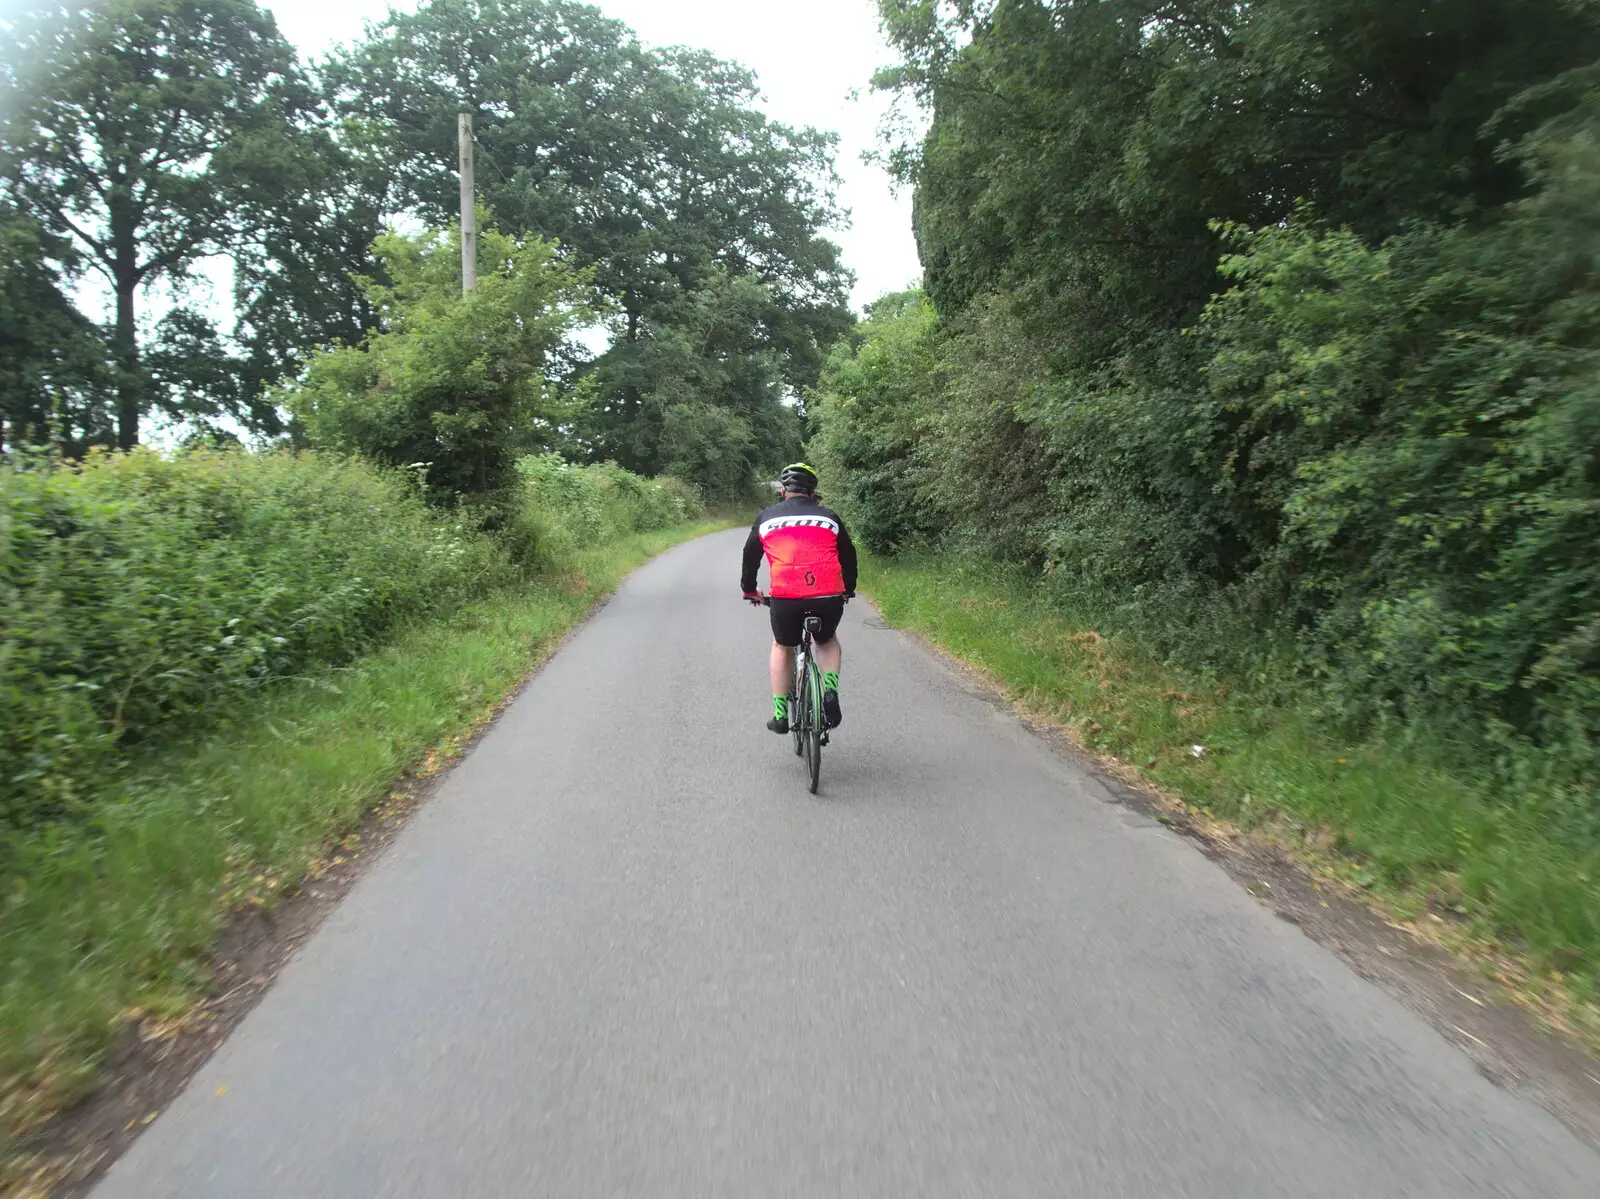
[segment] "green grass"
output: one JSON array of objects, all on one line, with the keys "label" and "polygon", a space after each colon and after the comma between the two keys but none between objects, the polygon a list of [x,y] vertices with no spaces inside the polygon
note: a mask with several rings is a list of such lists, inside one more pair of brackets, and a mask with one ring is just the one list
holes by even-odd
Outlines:
[{"label": "green grass", "polygon": [[102,1054],[129,1014],[179,1014],[204,992],[203,956],[230,910],[291,888],[330,840],[339,836],[433,748],[463,734],[522,679],[547,649],[635,566],[671,545],[726,525],[713,520],[629,537],[573,554],[566,573],[471,604],[450,616],[407,628],[390,645],[350,666],[279,686],[224,725],[137,762],[106,800],[92,834],[80,828],[38,834],[23,849],[22,868],[11,880],[0,923],[0,1134],[16,1136],[92,1086]]},{"label": "green grass", "polygon": [[1265,703],[1242,688],[1184,674],[1125,642],[1100,636],[1090,621],[1052,604],[1023,578],[934,556],[913,562],[872,558],[864,562],[864,583],[889,622],[921,634],[986,673],[1029,709],[1078,729],[1087,748],[1121,759],[1193,808],[1237,825],[1262,827],[1405,916],[1443,916],[1443,929],[1464,938],[1490,961],[1511,955],[1531,967],[1521,981],[1526,993],[1544,988],[1551,1011],[1570,1022],[1593,1044],[1600,1044],[1594,1002],[1600,975],[1600,848],[1574,831],[1573,807],[1586,797],[1527,788],[1514,796],[1411,746],[1342,743],[1301,712]]}]

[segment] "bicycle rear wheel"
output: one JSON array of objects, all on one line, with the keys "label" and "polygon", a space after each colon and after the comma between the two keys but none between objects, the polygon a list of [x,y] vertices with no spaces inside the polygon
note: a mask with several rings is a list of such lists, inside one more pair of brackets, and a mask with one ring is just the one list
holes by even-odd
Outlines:
[{"label": "bicycle rear wheel", "polygon": [[797,650],[795,674],[792,682],[789,700],[789,719],[795,754],[800,757],[804,752],[803,722],[801,716],[804,691],[805,655]]},{"label": "bicycle rear wheel", "polygon": [[809,776],[809,792],[816,795],[819,785],[824,719],[822,708],[822,690],[820,672],[814,661],[808,659],[805,687],[806,695],[804,699],[807,749],[806,757]]}]

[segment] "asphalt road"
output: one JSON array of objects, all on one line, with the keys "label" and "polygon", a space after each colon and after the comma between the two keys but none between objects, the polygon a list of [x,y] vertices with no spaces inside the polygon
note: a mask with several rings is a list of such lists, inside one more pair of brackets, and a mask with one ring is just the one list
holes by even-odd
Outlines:
[{"label": "asphalt road", "polygon": [[1600,1196],[1600,1158],[1541,1110],[1495,1087],[1431,1029],[1256,902],[1179,836],[1113,802],[1105,786],[997,710],[910,638],[881,626],[865,603],[852,604],[843,630],[845,723],[825,756],[821,795],[810,797],[789,741],[767,734],[766,615],[740,605],[735,588],[741,531],[682,546],[641,570],[555,657],[284,972],[276,987],[98,1187],[100,1199],[524,1196],[1120,1196],[1161,1197]]}]

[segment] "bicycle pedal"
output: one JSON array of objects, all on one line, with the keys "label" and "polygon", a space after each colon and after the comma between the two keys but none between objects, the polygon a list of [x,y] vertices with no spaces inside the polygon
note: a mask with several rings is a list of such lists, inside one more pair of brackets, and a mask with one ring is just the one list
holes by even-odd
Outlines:
[{"label": "bicycle pedal", "polygon": [[830,738],[828,733],[824,732],[821,737],[820,744],[823,746],[828,746]]}]

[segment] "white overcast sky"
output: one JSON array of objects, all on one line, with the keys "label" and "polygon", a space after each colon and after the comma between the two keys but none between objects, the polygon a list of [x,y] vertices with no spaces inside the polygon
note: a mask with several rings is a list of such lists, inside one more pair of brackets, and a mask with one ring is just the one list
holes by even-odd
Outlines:
[{"label": "white overcast sky", "polygon": [[[888,100],[869,91],[870,76],[893,59],[879,32],[874,0],[596,0],[595,7],[631,26],[646,44],[702,47],[755,70],[764,96],[763,108],[773,118],[791,125],[810,125],[840,134],[837,169],[841,179],[840,202],[851,214],[851,226],[831,233],[842,247],[845,264],[858,276],[851,299],[857,308],[885,292],[903,288],[921,278],[911,226],[910,194],[894,196],[885,172],[861,161],[862,153],[877,148],[877,127]],[[260,0],[274,15],[282,32],[309,61],[361,35],[365,21],[383,19],[392,5],[385,0]],[[413,11],[417,0],[401,0],[392,8]]]}]

